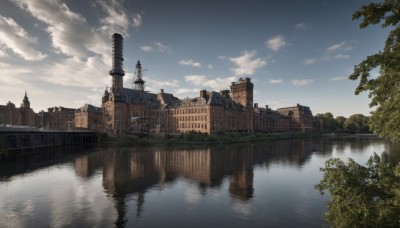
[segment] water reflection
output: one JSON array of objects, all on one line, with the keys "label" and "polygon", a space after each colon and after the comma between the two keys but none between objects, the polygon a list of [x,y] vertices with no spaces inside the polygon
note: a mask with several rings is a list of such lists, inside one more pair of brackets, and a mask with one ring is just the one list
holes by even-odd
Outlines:
[{"label": "water reflection", "polygon": [[[92,224],[89,211],[96,211],[97,200],[105,200],[92,191],[100,189],[112,205],[114,213],[107,212],[107,206],[102,205],[101,214],[95,216],[99,221],[95,224],[102,224],[105,217],[111,218],[115,227],[126,227],[138,220],[145,221],[142,226],[151,226],[151,222],[145,214],[149,214],[153,219],[157,219],[155,212],[150,210],[146,211],[146,203],[154,206],[154,191],[164,192],[168,189],[176,190],[178,185],[183,181],[187,183],[184,191],[176,191],[188,206],[193,206],[201,204],[207,194],[218,192],[229,198],[231,210],[245,220],[249,218],[266,218],[260,215],[264,211],[255,211],[254,206],[255,201],[259,202],[265,199],[256,198],[261,195],[255,187],[255,170],[262,168],[266,172],[277,167],[288,167],[301,170],[309,162],[313,154],[323,157],[322,161],[329,157],[334,153],[341,154],[350,149],[356,153],[363,150],[367,150],[371,145],[383,142],[366,139],[337,139],[319,141],[303,140],[287,140],[272,142],[251,143],[227,145],[221,145],[209,147],[179,147],[99,148],[93,149],[75,148],[64,151],[56,150],[32,154],[24,154],[11,158],[7,163],[0,162],[0,177],[3,183],[12,182],[16,176],[26,173],[34,173],[43,168],[59,164],[70,164],[72,172],[79,180],[75,186],[77,192],[82,191],[80,199],[75,196],[63,195],[63,200],[55,200],[59,196],[53,192],[37,193],[41,198],[51,195],[55,199],[46,199],[49,205],[45,208],[58,208],[61,213],[53,212],[56,216],[55,223],[60,226],[72,225],[76,226]],[[33,198],[22,203],[24,209],[11,215],[0,217],[0,226],[5,224],[19,216],[31,215],[35,213],[35,203],[38,199]],[[399,144],[385,144],[384,158],[394,162],[400,160],[400,156],[398,152],[400,148]],[[80,210],[68,215],[68,208],[72,206],[70,201],[81,204]],[[273,205],[269,208],[262,204],[264,210],[273,211],[278,209]],[[280,176],[268,179],[273,186],[276,179],[285,178]],[[245,223],[225,223],[231,226],[247,225]],[[322,164],[318,162],[313,172],[317,173]],[[226,216],[225,220],[238,221],[225,214],[218,216]],[[212,201],[205,206],[205,210],[214,206]],[[274,221],[288,220],[287,218],[270,218]],[[83,199],[92,194],[96,194],[91,200]],[[86,187],[89,183],[94,184],[99,177],[98,186],[93,185]],[[311,224],[321,224],[320,219]],[[264,221],[259,226],[270,225]],[[321,214],[312,215],[319,219]],[[47,190],[55,186],[45,186]],[[289,201],[281,204],[290,205]],[[23,186],[28,189],[32,186]],[[302,214],[308,213],[301,210]],[[297,180],[300,184],[303,180]],[[307,189],[312,187],[315,181]],[[285,212],[281,214],[286,216]]]},{"label": "water reflection", "polygon": [[[207,189],[220,188],[225,178],[229,180],[229,194],[232,200],[234,210],[240,210],[245,214],[250,212],[245,203],[254,197],[253,176],[254,165],[268,167],[273,163],[299,167],[305,164],[310,157],[312,151],[317,149],[317,145],[310,141],[282,141],[271,143],[242,144],[226,146],[191,148],[178,148],[174,147],[164,148],[112,148],[100,149],[101,152],[92,153],[82,156],[76,157],[74,161],[75,173],[83,178],[89,178],[101,169],[103,178],[102,184],[105,192],[112,197],[117,212],[116,227],[123,227],[127,221],[127,200],[136,203],[136,217],[140,217],[143,212],[147,191],[154,188],[161,189],[166,185],[182,178],[189,182],[195,183],[202,194],[206,194]],[[196,203],[200,197],[190,188],[185,195],[189,202]]]}]

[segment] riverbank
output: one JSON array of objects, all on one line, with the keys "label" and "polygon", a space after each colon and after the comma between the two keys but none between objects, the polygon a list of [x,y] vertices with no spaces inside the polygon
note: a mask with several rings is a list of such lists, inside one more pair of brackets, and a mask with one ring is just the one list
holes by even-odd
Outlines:
[{"label": "riverbank", "polygon": [[380,138],[379,135],[371,133],[354,134],[346,133],[325,133],[320,135],[322,136],[320,137],[329,138]]},{"label": "riverbank", "polygon": [[140,137],[132,135],[128,135],[115,137],[111,137],[104,139],[101,143],[109,144],[113,144],[119,146],[151,145],[188,145],[213,144],[236,143],[251,142],[271,140],[284,139],[290,139],[311,138],[312,136],[311,134],[301,133],[236,133],[226,133],[215,135],[210,135],[202,133],[195,132],[191,132],[186,134],[163,136],[154,136]]}]

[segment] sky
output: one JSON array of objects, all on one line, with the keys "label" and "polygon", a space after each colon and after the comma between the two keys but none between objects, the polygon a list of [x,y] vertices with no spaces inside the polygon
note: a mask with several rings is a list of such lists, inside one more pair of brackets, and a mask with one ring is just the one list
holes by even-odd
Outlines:
[{"label": "sky", "polygon": [[[26,90],[32,107],[35,112],[56,106],[79,108],[87,103],[101,107],[101,98],[106,88],[111,86],[111,76],[107,74],[111,68],[111,37],[113,33],[120,33],[124,39],[124,87],[131,89],[137,60],[142,64],[146,91],[156,93],[163,89],[179,98],[198,97],[200,90],[217,91],[229,89],[230,83],[248,76],[254,84],[254,102],[260,107],[267,105],[273,109],[299,104],[309,106],[314,114],[330,112],[335,116],[348,116],[358,113],[369,115],[370,111],[368,94],[353,95],[358,82],[347,79],[355,67],[367,56],[382,50],[389,31],[378,25],[359,29],[360,20],[352,21],[352,13],[372,1],[364,0],[219,0],[124,0],[1,0],[0,5],[0,106],[10,101],[19,106]],[[372,75],[379,75],[377,70]]]}]

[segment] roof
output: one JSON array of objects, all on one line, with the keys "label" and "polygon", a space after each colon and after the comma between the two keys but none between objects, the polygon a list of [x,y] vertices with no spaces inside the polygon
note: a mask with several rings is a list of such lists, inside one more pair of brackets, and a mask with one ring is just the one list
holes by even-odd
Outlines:
[{"label": "roof", "polygon": [[124,96],[127,103],[140,104],[150,104],[156,102],[157,95],[152,93],[146,92],[147,91],[136,90],[125,88],[124,87],[123,92]]},{"label": "roof", "polygon": [[163,93],[163,97],[164,103],[169,104],[179,103],[180,99],[176,97],[172,95],[174,94],[167,93]]},{"label": "roof", "polygon": [[86,104],[80,108],[76,109],[76,112],[100,112],[102,111],[100,107],[98,107],[88,104]]},{"label": "roof", "polygon": [[297,106],[281,108],[277,109],[277,111],[283,114],[288,115],[290,111],[298,110],[300,114],[307,115],[313,116],[312,115],[312,113],[309,107],[308,106],[304,106],[299,104],[297,104]]},{"label": "roof", "polygon": [[220,94],[220,93],[212,91],[210,92],[207,91],[207,98],[205,99],[201,98],[203,97],[186,98],[182,100],[181,101],[180,106],[198,106],[205,105],[220,106],[229,109],[242,110],[243,106],[242,105],[235,102],[229,97],[225,97]]}]

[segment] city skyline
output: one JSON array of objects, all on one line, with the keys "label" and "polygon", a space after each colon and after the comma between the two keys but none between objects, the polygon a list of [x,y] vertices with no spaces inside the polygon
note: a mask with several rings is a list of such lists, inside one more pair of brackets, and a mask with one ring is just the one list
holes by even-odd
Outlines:
[{"label": "city skyline", "polygon": [[232,1],[228,3],[221,1],[171,1],[167,2],[153,1],[88,1],[84,2],[66,1],[29,1],[13,0],[0,3],[0,65],[5,75],[0,78],[0,89],[3,93],[0,104],[10,101],[19,104],[26,90],[35,112],[56,106],[78,108],[87,103],[101,107],[101,97],[106,87],[111,85],[111,77],[107,74],[111,67],[111,35],[116,32],[124,36],[124,65],[126,72],[124,79],[124,87],[131,88],[136,63],[139,59],[143,65],[146,91],[157,93],[162,89],[182,99],[186,97],[197,97],[202,89],[217,91],[229,88],[230,83],[242,77],[250,77],[254,83],[254,102],[262,106],[268,105],[274,109],[301,104],[311,107],[313,114],[331,112],[336,116],[342,115],[347,117],[355,113],[369,114],[367,94],[353,95],[357,82],[347,80],[354,66],[367,56],[382,50],[388,31],[378,26],[361,30],[358,26],[360,21],[351,21],[352,12],[372,1]]}]

